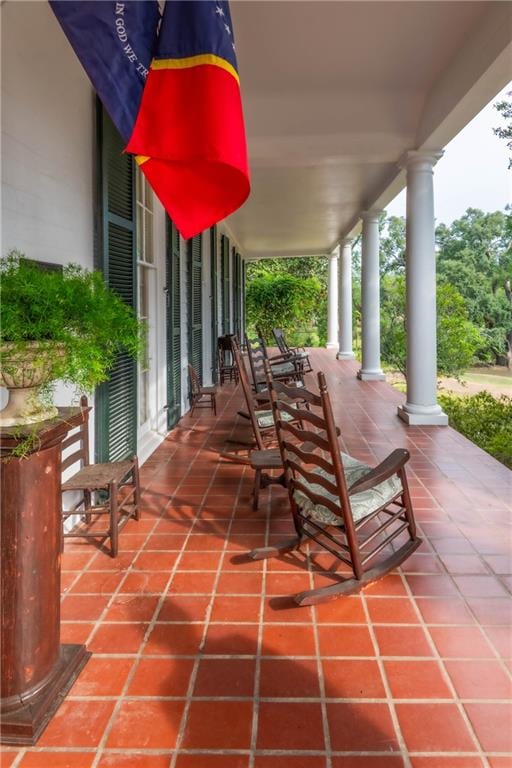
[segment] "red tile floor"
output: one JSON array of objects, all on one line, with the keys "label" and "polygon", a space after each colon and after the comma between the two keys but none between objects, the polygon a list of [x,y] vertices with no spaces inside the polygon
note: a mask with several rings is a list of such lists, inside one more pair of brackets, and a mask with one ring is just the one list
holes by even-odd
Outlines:
[{"label": "red tile floor", "polygon": [[331,352],[314,351],[314,368],[326,370],[345,450],[374,464],[396,446],[406,446],[412,454],[409,474],[417,518],[425,542],[400,570],[361,593],[313,608],[295,608],[288,595],[326,579],[304,555],[265,562],[239,563],[236,557],[248,549],[276,539],[290,528],[286,492],[278,487],[263,492],[260,513],[251,511],[251,471],[218,459],[218,451],[232,431],[241,393],[224,386],[217,420],[206,409],[184,419],[142,468],[144,499],[142,520],[128,524],[121,537],[121,554],[115,561],[90,543],[71,542],[63,555],[63,641],[84,642],[94,654],[36,747],[21,751],[5,748],[1,765],[25,768],[429,768],[504,768],[512,765],[510,562],[509,520],[512,498],[512,474],[450,428],[407,428],[394,414],[403,396],[384,383],[357,382],[355,362],[336,362]]}]

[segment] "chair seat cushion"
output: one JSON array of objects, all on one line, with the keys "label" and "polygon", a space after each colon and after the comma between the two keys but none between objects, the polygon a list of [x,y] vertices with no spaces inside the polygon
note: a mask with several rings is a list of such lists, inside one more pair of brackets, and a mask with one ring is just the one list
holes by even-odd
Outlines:
[{"label": "chair seat cushion", "polygon": [[[357,522],[389,502],[402,492],[402,486],[399,476],[395,475],[372,488],[350,496],[352,516],[355,522]],[[343,525],[342,519],[327,507],[320,504],[315,504],[304,494],[297,489],[294,493],[294,499],[303,514],[316,522],[329,525]],[[357,460],[347,454],[340,453],[343,464],[344,472],[348,487],[369,473],[373,468]],[[326,490],[323,486],[307,482],[299,476],[299,481],[311,491],[332,501],[339,505],[338,497]],[[334,477],[322,469],[316,469],[314,473],[322,476],[334,483]]]},{"label": "chair seat cushion", "polygon": [[214,384],[213,386],[201,386],[200,391],[200,395],[207,395],[216,394],[217,390],[217,388]]},{"label": "chair seat cushion", "polygon": [[288,374],[293,375],[296,371],[296,366],[291,362],[283,362],[285,363],[273,364],[272,363],[271,368],[273,375],[281,375]]},{"label": "chair seat cushion", "polygon": [[87,465],[83,467],[68,480],[62,484],[62,491],[85,490],[95,490],[107,488],[110,483],[116,481],[119,483],[130,471],[134,465],[133,461],[129,460],[117,462]]},{"label": "chair seat cushion", "polygon": [[[258,426],[261,428],[266,428],[270,427],[274,425],[274,420],[272,410],[263,410],[261,411],[257,411],[256,415],[258,422]],[[287,413],[283,411],[282,416],[284,421],[292,421],[293,417]]]}]

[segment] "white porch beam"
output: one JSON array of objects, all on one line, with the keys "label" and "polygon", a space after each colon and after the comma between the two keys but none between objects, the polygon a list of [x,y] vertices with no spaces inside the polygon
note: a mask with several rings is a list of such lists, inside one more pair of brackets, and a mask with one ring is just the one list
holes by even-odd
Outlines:
[{"label": "white porch beam", "polygon": [[340,261],[338,265],[339,287],[338,291],[339,313],[338,321],[339,331],[339,349],[337,355],[337,359],[352,359],[355,357],[352,345],[353,341],[352,320],[352,239],[345,239],[341,245],[341,252]]},{"label": "white porch beam", "polygon": [[433,167],[443,153],[439,151],[409,151],[403,160],[407,173],[406,263],[406,283],[407,305],[406,313],[407,341],[407,394],[406,403],[398,409],[399,416],[410,425],[448,425],[448,418],[437,402],[437,350],[436,327],[436,275],[434,201],[433,192]]},{"label": "white porch beam", "polygon": [[381,211],[377,209],[370,209],[362,213],[363,226],[362,233],[362,263],[361,267],[362,297],[362,366],[357,375],[360,380],[384,380],[385,376],[381,368],[380,355],[380,283],[379,260],[379,218]]},{"label": "white porch beam", "polygon": [[331,349],[338,349],[338,268],[339,246],[337,246],[333,252],[329,255],[328,268],[328,304],[327,311],[328,315],[327,322],[327,339],[326,348]]}]

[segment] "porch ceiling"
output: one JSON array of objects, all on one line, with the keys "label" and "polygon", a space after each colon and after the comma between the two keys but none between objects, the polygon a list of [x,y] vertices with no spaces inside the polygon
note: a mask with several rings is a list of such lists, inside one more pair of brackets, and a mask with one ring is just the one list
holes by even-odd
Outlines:
[{"label": "porch ceiling", "polygon": [[357,224],[359,212],[366,207],[387,204],[405,184],[397,164],[404,151],[414,148],[441,148],[505,85],[510,75],[512,28],[511,4],[499,2],[280,2],[235,1],[232,5],[247,127],[253,191],[244,207],[228,221],[248,257],[318,254],[326,253]]}]

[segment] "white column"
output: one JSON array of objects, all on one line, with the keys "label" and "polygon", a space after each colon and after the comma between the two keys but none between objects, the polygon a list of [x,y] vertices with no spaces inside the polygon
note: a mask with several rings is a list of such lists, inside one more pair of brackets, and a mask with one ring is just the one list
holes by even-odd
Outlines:
[{"label": "white column", "polygon": [[328,300],[327,339],[326,348],[338,350],[338,263],[339,247],[338,247],[329,255],[328,272]]},{"label": "white column", "polygon": [[362,297],[362,365],[357,377],[364,380],[384,380],[385,376],[381,368],[380,355],[380,283],[379,260],[379,222],[380,210],[372,209],[362,213],[363,226],[362,235],[362,263],[361,267]]},{"label": "white column", "polygon": [[443,153],[432,151],[410,151],[405,156],[404,163],[407,173],[406,261],[406,287],[407,303],[406,316],[407,338],[407,392],[406,403],[398,409],[399,416],[410,425],[446,425],[449,420],[437,402],[437,350],[436,327],[436,274],[434,200],[433,191],[433,167]]},{"label": "white column", "polygon": [[339,332],[339,350],[337,354],[337,359],[352,359],[355,357],[352,347],[353,340],[352,323],[352,239],[345,239],[342,244],[341,257],[338,267],[339,283],[338,297],[339,305],[339,316],[338,320]]}]

